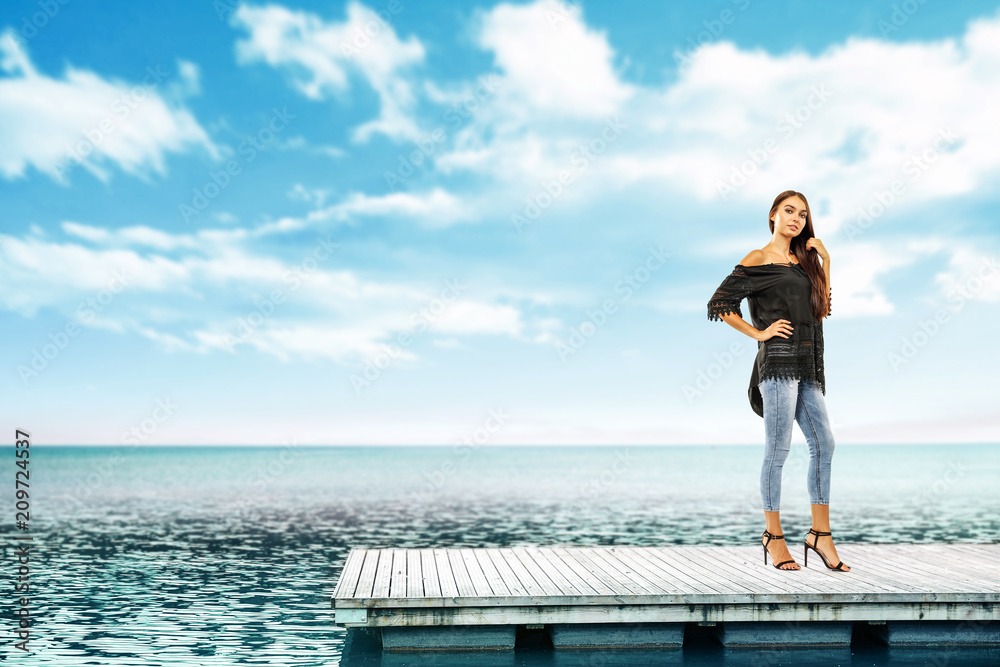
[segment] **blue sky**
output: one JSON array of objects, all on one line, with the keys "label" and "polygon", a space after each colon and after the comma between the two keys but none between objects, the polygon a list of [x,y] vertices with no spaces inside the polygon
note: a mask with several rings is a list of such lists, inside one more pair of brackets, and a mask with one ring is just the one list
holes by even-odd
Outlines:
[{"label": "blue sky", "polygon": [[379,2],[264,4],[234,2],[88,3],[5,2],[0,13],[0,329],[3,339],[2,422],[49,443],[700,443],[760,443],[764,428],[745,397],[757,343],[705,314],[713,290],[747,252],[768,243],[767,211],[776,193],[793,188],[809,197],[816,233],[831,253],[833,314],[826,324],[827,405],[838,442],[996,442],[1000,278],[997,201],[1000,12],[998,3],[792,2],[583,3]]}]

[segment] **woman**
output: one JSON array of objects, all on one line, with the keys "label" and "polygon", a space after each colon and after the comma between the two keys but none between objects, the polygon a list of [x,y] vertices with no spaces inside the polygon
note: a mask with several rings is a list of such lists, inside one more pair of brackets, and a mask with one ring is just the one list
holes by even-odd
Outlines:
[{"label": "woman", "polygon": [[[752,410],[765,420],[765,454],[760,477],[761,497],[767,526],[762,536],[765,565],[769,553],[776,569],[801,569],[790,556],[780,524],[779,512],[782,468],[790,449],[793,421],[797,422],[807,441],[810,452],[807,486],[811,502],[812,526],[805,540],[804,559],[812,548],[828,568],[845,572],[851,569],[838,558],[829,525],[829,499],[831,460],[835,445],[825,405],[822,320],[831,314],[830,258],[821,240],[814,237],[811,214],[804,194],[790,190],[777,195],[769,214],[770,242],[761,249],[751,251],[717,289],[708,305],[709,320],[721,320],[759,342],[748,393]],[[753,327],[744,320],[739,306],[743,298],[748,298]]]}]

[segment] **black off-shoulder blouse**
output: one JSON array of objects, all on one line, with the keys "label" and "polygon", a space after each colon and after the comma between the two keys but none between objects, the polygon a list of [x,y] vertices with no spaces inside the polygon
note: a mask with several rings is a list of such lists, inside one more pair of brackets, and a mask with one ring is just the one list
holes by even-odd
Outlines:
[{"label": "black off-shoulder blouse", "polygon": [[816,380],[825,396],[824,352],[822,321],[813,314],[810,302],[811,283],[805,270],[797,263],[772,263],[754,266],[736,265],[731,274],[725,278],[708,303],[708,316],[710,320],[722,320],[722,315],[731,312],[743,317],[740,307],[741,299],[748,298],[752,325],[762,331],[779,319],[790,320],[793,331],[787,338],[777,335],[766,341],[758,341],[758,350],[753,367],[748,390],[749,401],[754,412],[763,418],[763,403],[758,384],[764,378],[791,378]]}]

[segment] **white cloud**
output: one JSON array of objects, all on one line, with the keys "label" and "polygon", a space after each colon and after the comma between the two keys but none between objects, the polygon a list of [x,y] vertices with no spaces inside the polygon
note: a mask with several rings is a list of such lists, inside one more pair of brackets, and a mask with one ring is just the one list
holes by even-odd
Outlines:
[{"label": "white cloud", "polygon": [[[512,305],[479,301],[449,287],[452,297],[442,302],[442,293],[408,283],[362,280],[354,271],[339,268],[331,238],[305,250],[297,262],[253,254],[240,238],[219,230],[176,235],[144,226],[108,230],[72,222],[62,223],[64,233],[85,243],[61,242],[35,237],[17,238],[0,234],[0,306],[32,318],[40,308],[53,308],[82,325],[144,336],[167,350],[241,352],[241,345],[286,360],[294,358],[326,358],[342,364],[376,356],[402,331],[412,331],[418,322],[432,334],[487,334],[523,339],[521,313]],[[80,319],[79,305],[93,299],[100,301],[99,316],[90,320]],[[266,311],[278,313],[254,325],[251,335],[243,336],[239,325]],[[404,349],[401,360],[418,360],[416,352]],[[159,253],[173,251],[171,258]]]},{"label": "white cloud", "polygon": [[833,312],[839,317],[857,317],[896,314],[895,300],[904,295],[890,292],[886,283],[901,269],[909,267],[926,267],[942,262],[948,267],[927,278],[927,285],[932,289],[918,290],[907,288],[905,296],[914,298],[929,307],[955,308],[957,295],[961,294],[962,300],[994,302],[1000,301],[1000,266],[995,241],[970,239],[904,235],[880,240],[853,243],[848,251],[839,252],[832,271],[833,291]]},{"label": "white cloud", "polygon": [[442,333],[468,334],[473,333],[503,333],[516,338],[521,336],[523,327],[520,310],[509,305],[490,304],[465,300],[456,303],[445,309],[442,314],[434,319],[430,327],[431,330]]},{"label": "white cloud", "polygon": [[134,245],[151,247],[160,250],[170,250],[180,247],[194,248],[199,246],[195,236],[187,235],[177,235],[168,233],[142,225],[122,228],[114,231],[67,221],[60,225],[67,234],[93,242],[107,245],[124,246]]},{"label": "white cloud", "polygon": [[605,35],[590,28],[584,23],[581,7],[556,0],[541,0],[528,5],[499,4],[483,16],[478,38],[480,46],[493,52],[497,65],[504,73],[504,90],[512,106],[527,106],[532,113],[541,112],[559,116],[599,118],[615,114],[633,93],[633,87],[620,80],[612,65],[613,53]]},{"label": "white cloud", "polygon": [[832,296],[832,312],[839,317],[874,316],[891,314],[896,310],[885,291],[882,281],[898,269],[912,265],[933,250],[919,244],[911,246],[872,242],[860,243],[852,244],[849,252],[836,253],[837,258],[831,270]]},{"label": "white cloud", "polygon": [[137,73],[138,81],[105,80],[93,72],[67,67],[63,78],[53,78],[37,72],[12,29],[8,29],[0,37],[0,66],[7,75],[0,77],[0,175],[8,179],[22,177],[30,166],[65,184],[75,168],[82,167],[104,181],[110,179],[109,164],[115,164],[127,173],[145,177],[150,169],[164,175],[166,154],[201,147],[217,158],[219,152],[192,114],[181,106],[168,106],[164,97],[179,97],[197,90],[197,68],[191,63],[180,61],[179,77],[157,64]]},{"label": "white cloud", "polygon": [[952,251],[947,269],[935,275],[934,282],[946,300],[949,296],[956,301],[949,301],[950,306],[954,307],[957,301],[982,301],[992,303],[1000,302],[1000,255],[994,247],[993,252],[988,251],[989,243],[984,240],[983,244],[962,243],[956,244],[951,240]]},{"label": "white cloud", "polygon": [[326,209],[326,215],[339,219],[345,219],[350,215],[387,216],[399,216],[411,219],[419,219],[443,224],[460,219],[471,213],[464,209],[463,203],[458,198],[441,188],[434,188],[430,191],[422,194],[398,192],[380,196],[369,196],[362,193],[352,193],[343,201]]},{"label": "white cloud", "polygon": [[[316,15],[275,5],[256,7],[242,4],[229,20],[233,26],[245,28],[251,35],[236,44],[237,60],[244,64],[259,61],[294,72],[306,71],[308,77],[292,74],[294,86],[310,99],[324,99],[329,92],[340,96],[349,89],[349,72],[358,72],[378,94],[381,105],[380,117],[354,129],[354,141],[365,141],[375,132],[399,139],[415,138],[420,134],[411,116],[416,100],[411,83],[405,78],[405,69],[423,61],[425,51],[416,37],[400,40],[392,23],[385,21],[371,9],[353,1],[347,4],[347,21],[327,23]],[[392,12],[384,12],[385,16],[392,18]]]},{"label": "white cloud", "polygon": [[[352,192],[338,203],[315,209],[301,217],[285,216],[273,222],[265,223],[248,231],[248,235],[257,236],[290,232],[333,221],[352,224],[355,217],[371,216],[396,217],[409,222],[419,222],[429,227],[441,227],[458,222],[477,220],[481,215],[472,204],[439,187],[423,193],[394,192],[384,195],[370,196],[360,192]],[[290,197],[321,205],[328,193],[324,190],[306,190],[302,185],[295,185],[289,193]]]},{"label": "white cloud", "polygon": [[81,300],[103,292],[118,294],[125,288],[149,291],[161,291],[174,288],[178,283],[186,283],[189,279],[188,269],[180,263],[161,257],[146,258],[129,249],[95,249],[72,243],[58,243],[35,238],[20,239],[0,234],[0,258],[5,269],[0,275],[0,302],[7,308],[27,317],[33,316],[39,308],[46,306],[60,307],[72,315]]},{"label": "white cloud", "polygon": [[[500,5],[485,14],[476,38],[494,53],[503,84],[479,107],[432,162],[441,173],[471,171],[488,178],[491,188],[476,184],[480,210],[498,210],[482,203],[486,196],[505,203],[537,194],[541,183],[568,169],[578,177],[559,198],[559,207],[576,200],[598,200],[629,186],[644,186],[670,197],[683,196],[715,204],[767,206],[776,194],[791,187],[808,195],[822,233],[829,236],[856,220],[860,210],[880,207],[879,199],[897,183],[901,188],[880,225],[907,215],[931,201],[981,191],[992,182],[1000,165],[1000,132],[993,113],[1000,107],[1000,15],[972,21],[962,37],[928,41],[892,42],[853,37],[816,55],[799,53],[772,55],[761,49],[743,50],[727,40],[707,44],[695,52],[676,80],[663,87],[627,84],[611,68],[612,50],[604,36],[585,26],[580,8],[570,7],[553,27],[548,22],[559,3],[543,0],[527,5]],[[572,152],[600,137],[602,119],[618,116],[625,129],[583,173],[572,172]],[[735,178],[737,185],[726,200],[720,194],[720,186]],[[569,52],[581,68],[561,60]]]},{"label": "white cloud", "polygon": [[322,206],[330,193],[329,189],[319,188],[308,188],[300,183],[296,183],[289,191],[286,195],[292,200],[310,203],[316,206]]},{"label": "white cloud", "polygon": [[742,51],[727,41],[704,46],[674,84],[657,95],[642,95],[641,104],[628,109],[648,149],[613,153],[607,162],[607,173],[616,180],[662,182],[678,192],[688,192],[702,200],[721,201],[718,186],[747,176],[731,197],[739,201],[768,202],[787,187],[817,195],[810,204],[827,204],[823,227],[829,233],[856,219],[860,209],[877,205],[876,192],[887,192],[896,180],[904,190],[890,207],[891,214],[913,209],[926,201],[972,192],[985,184],[1000,164],[1000,156],[992,147],[1000,144],[1000,131],[990,110],[1000,107],[1000,61],[985,35],[1000,32],[1000,19],[974,21],[962,39],[903,43],[853,38],[818,55],[771,55],[760,51]]}]

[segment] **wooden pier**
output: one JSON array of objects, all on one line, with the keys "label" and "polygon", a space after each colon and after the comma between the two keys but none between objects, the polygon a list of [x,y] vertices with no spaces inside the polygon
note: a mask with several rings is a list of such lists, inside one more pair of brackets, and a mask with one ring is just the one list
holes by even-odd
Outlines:
[{"label": "wooden pier", "polygon": [[[1000,645],[1000,544],[838,544],[838,553],[852,569],[849,573],[828,570],[813,553],[808,567],[788,572],[763,564],[761,547],[747,546],[580,547],[572,546],[524,546],[505,548],[351,548],[332,597],[336,625],[379,632],[384,650],[513,649],[517,628],[545,630],[554,648],[681,647],[688,624],[709,626],[722,646],[849,646],[856,623],[888,645]],[[789,544],[794,558],[802,566],[802,544]]]}]

